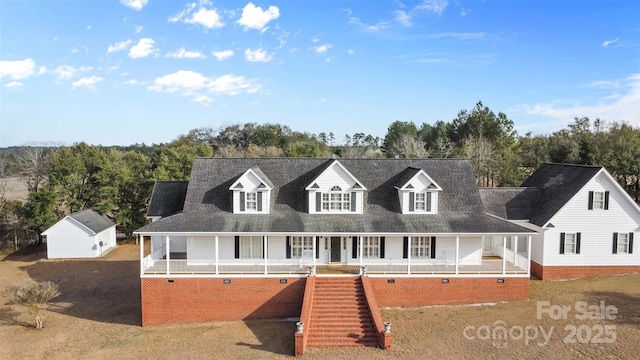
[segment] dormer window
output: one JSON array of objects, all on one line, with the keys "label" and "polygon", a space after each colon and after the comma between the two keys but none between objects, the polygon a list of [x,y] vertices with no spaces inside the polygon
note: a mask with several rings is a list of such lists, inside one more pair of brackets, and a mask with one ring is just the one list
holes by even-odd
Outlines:
[{"label": "dormer window", "polygon": [[406,169],[400,174],[400,178],[395,187],[397,189],[402,213],[405,214],[437,214],[438,210],[438,194],[443,190],[424,170],[410,167]]},{"label": "dormer window", "polygon": [[432,204],[432,193],[427,191],[428,192],[410,192],[410,196],[409,211],[412,212],[431,212],[432,207],[431,202]]},{"label": "dormer window", "polygon": [[342,214],[347,213],[362,214],[364,207],[363,202],[366,189],[361,182],[357,179],[336,159],[326,163],[324,168],[317,177],[313,179],[305,189],[308,193],[309,208],[309,213],[314,214]]},{"label": "dormer window", "polygon": [[260,213],[269,214],[270,195],[273,185],[263,172],[259,168],[255,167],[248,170],[235,181],[229,189],[233,194],[232,199],[233,213]]},{"label": "dormer window", "polygon": [[341,187],[337,186],[333,186],[328,193],[322,193],[322,211],[351,211],[351,198],[350,193],[346,192],[342,192]]}]

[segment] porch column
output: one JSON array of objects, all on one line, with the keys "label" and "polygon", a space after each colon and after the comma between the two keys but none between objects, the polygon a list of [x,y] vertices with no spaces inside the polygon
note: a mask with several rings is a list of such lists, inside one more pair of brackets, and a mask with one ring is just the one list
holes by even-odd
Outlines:
[{"label": "porch column", "polygon": [[362,236],[358,236],[359,246],[360,249],[359,264],[362,269],[363,263],[363,249],[364,247],[363,238]]},{"label": "porch column", "polygon": [[407,266],[408,264],[407,274],[411,275],[411,263],[412,237],[410,236],[408,236],[407,253]]},{"label": "porch column", "polygon": [[532,237],[530,234],[527,238],[527,275],[531,275],[531,270],[530,272],[531,264],[531,241]]},{"label": "porch column", "polygon": [[514,264],[517,265],[517,261],[518,241],[518,236],[515,236],[514,245],[514,250],[513,248],[514,254]]},{"label": "porch column", "polygon": [[141,274],[144,274],[145,269],[144,266],[144,239],[143,235],[139,234],[137,240],[139,240],[140,250],[140,268]]},{"label": "porch column", "polygon": [[460,237],[458,234],[456,237],[455,256],[455,274],[458,275],[459,273],[459,243]]},{"label": "porch column", "polygon": [[502,248],[503,246],[502,257],[502,274],[506,274],[506,236],[503,236],[503,243]]},{"label": "porch column", "polygon": [[268,256],[267,241],[267,236],[263,236],[263,245],[264,263],[264,273],[266,276],[268,272],[267,269],[267,260]]},{"label": "porch column", "polygon": [[312,247],[313,251],[312,259],[313,259],[312,265],[313,263],[313,269],[312,274],[315,274],[316,272],[316,256],[317,252],[316,248],[316,244],[319,240],[319,235],[318,237],[317,235],[313,237]]},{"label": "porch column", "polygon": [[219,273],[219,237],[217,234],[215,237],[215,274],[218,275]]},{"label": "porch column", "polygon": [[166,246],[166,274],[170,274],[170,238],[169,236],[165,236]]}]

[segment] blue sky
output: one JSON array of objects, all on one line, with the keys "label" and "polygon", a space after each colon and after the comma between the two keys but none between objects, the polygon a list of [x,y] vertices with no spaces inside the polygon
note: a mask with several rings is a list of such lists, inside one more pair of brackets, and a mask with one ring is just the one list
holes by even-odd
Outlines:
[{"label": "blue sky", "polygon": [[461,109],[472,109],[479,99],[494,111],[506,113],[520,133],[544,134],[563,128],[577,116],[627,122],[640,127],[640,1],[463,1],[433,0],[391,1],[177,1],[132,0],[110,1],[0,1],[0,147],[36,142],[52,142],[70,145],[81,140],[92,144],[113,145],[168,142],[196,127],[218,127],[249,122],[284,124],[297,131],[334,133],[339,143],[345,135],[361,132],[383,137],[394,120],[433,123],[438,120],[451,121]]}]

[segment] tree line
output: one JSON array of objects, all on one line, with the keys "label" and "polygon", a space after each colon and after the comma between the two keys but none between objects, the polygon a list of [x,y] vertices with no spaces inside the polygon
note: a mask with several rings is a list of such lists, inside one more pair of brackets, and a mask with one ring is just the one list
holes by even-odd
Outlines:
[{"label": "tree line", "polygon": [[[511,120],[503,112],[495,113],[480,101],[471,110],[461,110],[451,122],[439,121],[417,125],[411,121],[393,121],[383,138],[364,133],[356,133],[337,140],[332,132],[315,134],[295,131],[284,125],[247,123],[217,128],[207,127],[194,129],[166,144],[136,144],[125,147],[96,146],[80,143],[69,146],[56,146],[45,144],[32,144],[0,151],[0,242],[12,244],[14,239],[29,242],[39,240],[39,234],[67,214],[91,207],[113,218],[120,232],[127,236],[146,223],[146,207],[156,180],[188,180],[195,157],[331,157],[354,158],[388,157],[411,158],[470,158],[479,186],[518,186],[527,176],[544,162],[568,163],[605,166],[622,186],[636,201],[640,200],[640,129],[623,122],[607,123],[599,119],[577,118],[564,129],[545,135],[518,135]],[[9,201],[5,198],[6,176],[19,176],[29,190],[26,201]]]}]

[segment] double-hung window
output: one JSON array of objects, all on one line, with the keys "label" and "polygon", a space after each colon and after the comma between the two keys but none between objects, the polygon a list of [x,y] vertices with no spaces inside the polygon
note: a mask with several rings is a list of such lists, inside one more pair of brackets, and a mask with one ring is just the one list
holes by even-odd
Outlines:
[{"label": "double-hung window", "polygon": [[580,243],[581,233],[560,233],[560,254],[580,254]]},{"label": "double-hung window", "polygon": [[291,236],[291,258],[302,258],[303,254],[311,252],[313,249],[313,237],[309,236]]},{"label": "double-hung window", "polygon": [[426,211],[426,193],[422,192],[417,192],[419,193],[415,193],[415,211]]},{"label": "double-hung window", "polygon": [[617,239],[617,253],[629,254],[629,234],[625,233],[619,233]]},{"label": "double-hung window", "polygon": [[603,210],[604,208],[604,192],[594,192],[593,203],[593,208],[596,209]]},{"label": "double-hung window", "polygon": [[431,241],[430,237],[411,237],[411,258],[431,258]]},{"label": "double-hung window", "polygon": [[248,211],[257,211],[257,194],[254,192],[247,192],[245,196],[245,209]]},{"label": "double-hung window", "polygon": [[380,258],[380,237],[375,237],[363,236],[362,238],[363,244],[363,258]]},{"label": "double-hung window", "polygon": [[252,259],[263,258],[263,240],[261,236],[244,236],[240,238],[240,258]]}]

